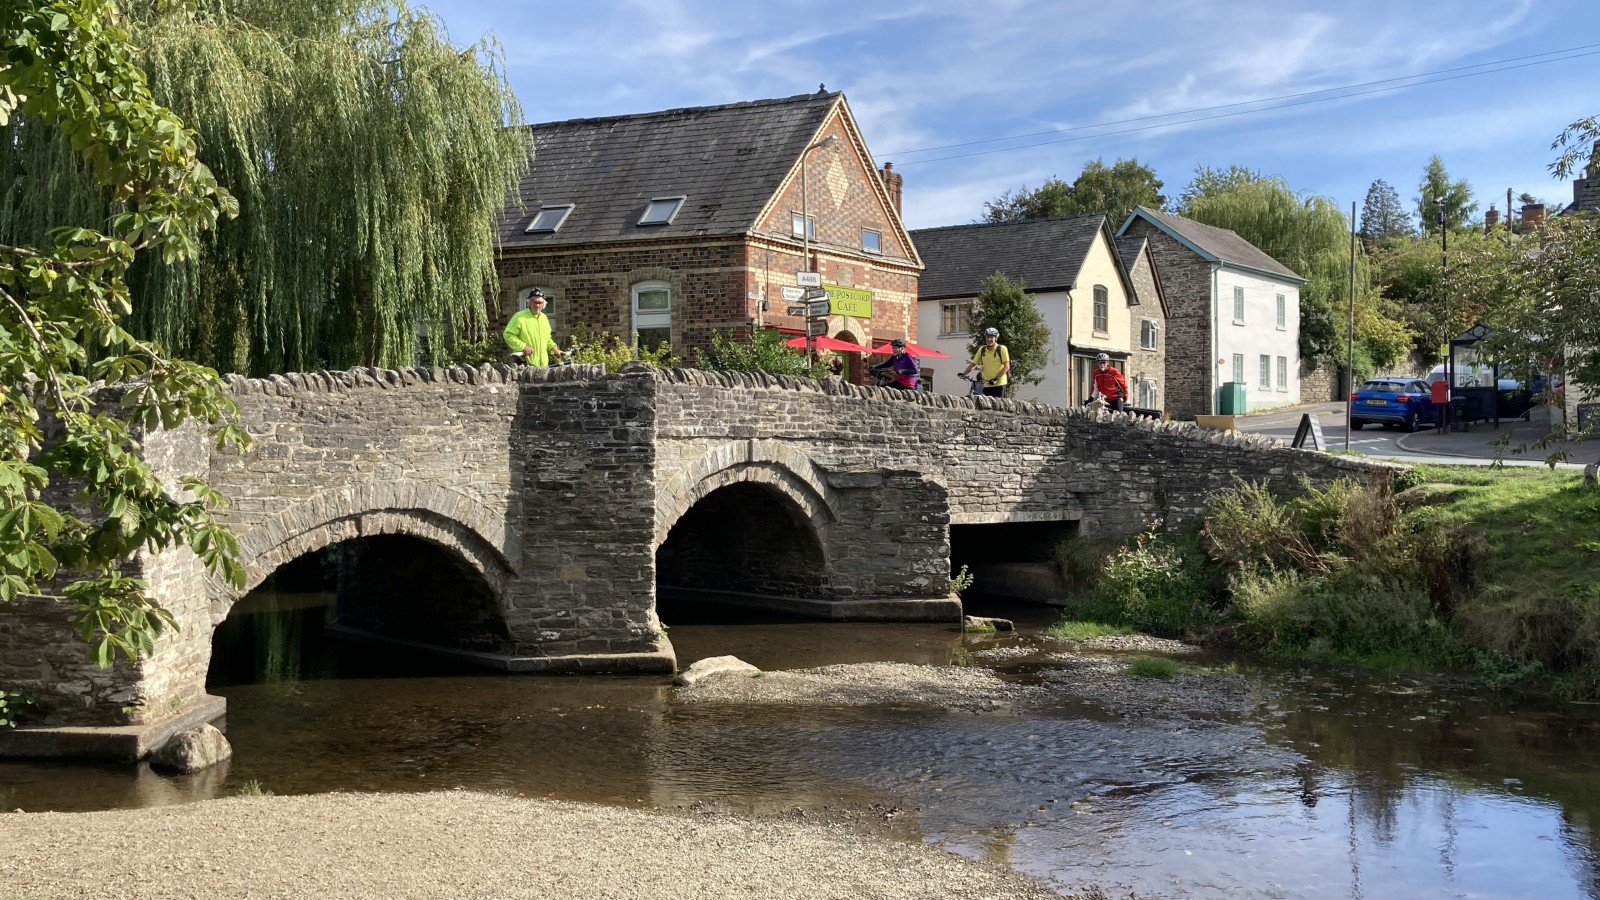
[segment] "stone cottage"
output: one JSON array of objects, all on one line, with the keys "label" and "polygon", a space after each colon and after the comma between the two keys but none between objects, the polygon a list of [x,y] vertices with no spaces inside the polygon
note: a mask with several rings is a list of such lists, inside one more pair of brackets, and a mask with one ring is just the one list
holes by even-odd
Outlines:
[{"label": "stone cottage", "polygon": [[[787,98],[531,125],[537,155],[499,223],[499,294],[493,298],[493,317],[502,322],[524,305],[531,289],[543,289],[558,342],[579,328],[611,333],[650,348],[666,341],[677,354],[709,345],[716,333],[743,340],[760,327],[801,335],[805,320],[787,314],[782,287],[797,285],[797,271],[818,272],[833,301],[826,334],[861,344],[911,334],[921,262],[899,217],[901,177],[888,166],[877,169],[842,92],[821,92]],[[803,258],[808,236],[811,260]]]}]

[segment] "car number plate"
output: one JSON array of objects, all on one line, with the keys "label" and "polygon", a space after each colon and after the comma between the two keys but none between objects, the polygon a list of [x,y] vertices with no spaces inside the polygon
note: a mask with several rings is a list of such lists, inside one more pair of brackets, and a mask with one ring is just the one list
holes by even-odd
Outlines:
[{"label": "car number plate", "polygon": [[1388,404],[1388,401],[1383,399],[1367,399],[1365,402],[1370,405],[1375,405],[1380,406]]}]

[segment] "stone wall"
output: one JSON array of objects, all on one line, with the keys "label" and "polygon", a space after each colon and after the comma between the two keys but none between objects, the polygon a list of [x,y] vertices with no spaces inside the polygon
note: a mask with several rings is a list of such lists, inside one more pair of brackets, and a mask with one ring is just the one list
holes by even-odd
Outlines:
[{"label": "stone wall", "polygon": [[[1157,403],[1155,408],[1164,409],[1167,396],[1167,374],[1166,349],[1168,341],[1166,313],[1162,309],[1162,297],[1150,253],[1140,253],[1129,274],[1139,304],[1132,307],[1130,348],[1131,354],[1127,364],[1127,375],[1134,405],[1139,407],[1139,382],[1154,381],[1157,391]],[[1155,348],[1147,349],[1142,346],[1142,324],[1144,320],[1153,320],[1157,325]]]},{"label": "stone wall", "polygon": [[1211,335],[1213,314],[1212,291],[1213,265],[1141,217],[1129,223],[1127,234],[1147,238],[1168,304],[1167,328],[1164,336],[1166,393],[1165,412],[1175,418],[1188,419],[1211,412],[1217,368],[1212,357]]},{"label": "stone wall", "polygon": [[1315,403],[1344,400],[1347,395],[1345,388],[1346,378],[1337,366],[1330,362],[1324,362],[1315,369],[1309,369],[1306,362],[1302,360],[1300,364],[1300,403]]}]

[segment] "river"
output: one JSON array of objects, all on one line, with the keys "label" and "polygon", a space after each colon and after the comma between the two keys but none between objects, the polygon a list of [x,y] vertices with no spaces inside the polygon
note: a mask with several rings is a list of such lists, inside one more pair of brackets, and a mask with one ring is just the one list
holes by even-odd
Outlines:
[{"label": "river", "polygon": [[[1600,714],[1595,708],[1523,701],[1453,682],[1266,667],[1229,667],[1249,685],[1248,712],[1191,715],[1119,711],[1115,702],[1085,700],[1057,684],[1050,701],[971,714],[914,707],[773,707],[682,703],[662,678],[503,676],[319,641],[320,600],[290,601],[219,644],[212,691],[228,698],[226,730],[236,754],[228,766],[189,777],[163,778],[140,766],[0,762],[0,808],[39,811],[151,806],[232,795],[251,782],[275,793],[472,789],[632,806],[691,807],[859,823],[1040,876],[1066,890],[1090,884],[1157,897],[1367,897],[1592,898],[1600,895],[1594,824],[1600,814]],[[875,661],[986,666],[1018,684],[1046,684],[1059,645],[1039,633],[1045,612],[1012,609],[1022,627],[1014,636],[963,636],[950,626],[813,623],[755,615],[735,621],[690,608],[666,618],[681,662],[731,653],[768,670]]]}]

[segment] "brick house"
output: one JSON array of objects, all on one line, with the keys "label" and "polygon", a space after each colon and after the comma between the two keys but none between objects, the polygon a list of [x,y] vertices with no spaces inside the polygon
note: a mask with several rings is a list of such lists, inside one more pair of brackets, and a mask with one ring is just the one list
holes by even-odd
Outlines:
[{"label": "brick house", "polygon": [[1166,299],[1152,249],[1147,239],[1135,236],[1116,237],[1118,255],[1132,283],[1137,304],[1130,317],[1130,355],[1125,372],[1136,408],[1164,409],[1164,399],[1162,386],[1166,381],[1166,346],[1165,335],[1168,312]]},{"label": "brick house", "polygon": [[[1048,359],[1040,384],[1016,386],[1014,397],[1070,406],[1084,401],[1097,354],[1105,352],[1128,377],[1136,406],[1142,398],[1158,408],[1163,374],[1148,351],[1138,351],[1141,322],[1152,322],[1143,335],[1159,349],[1161,324],[1165,316],[1151,258],[1142,241],[1130,242],[1130,258],[1143,267],[1147,288],[1141,292],[1132,279],[1105,214],[1085,215],[1018,222],[977,224],[913,230],[911,234],[927,264],[920,283],[918,343],[952,354],[951,374],[963,368],[974,337],[968,330],[969,317],[985,278],[997,271],[1024,283],[1051,332]],[[945,393],[965,393],[965,383],[935,374],[934,390]]]},{"label": "brick house", "polygon": [[[800,334],[805,321],[787,315],[781,287],[795,284],[796,271],[819,271],[834,303],[827,334],[860,343],[910,334],[921,264],[898,213],[901,179],[889,166],[877,170],[842,93],[821,91],[796,97],[531,125],[537,156],[519,188],[520,208],[508,206],[499,223],[499,293],[492,298],[492,317],[503,323],[539,287],[550,299],[548,311],[559,342],[580,326],[653,346],[665,340],[678,354],[709,345],[716,332],[744,340],[758,327]],[[809,226],[812,264],[803,261],[804,230]],[[802,180],[809,182],[809,200],[802,203]]]},{"label": "brick house", "polygon": [[1306,280],[1231,231],[1142,207],[1137,207],[1118,231],[1119,237],[1141,237],[1147,240],[1169,308],[1166,326],[1166,412],[1179,419],[1214,413],[1222,406],[1222,384],[1242,381],[1248,412],[1300,403],[1299,288]]}]

